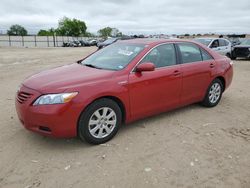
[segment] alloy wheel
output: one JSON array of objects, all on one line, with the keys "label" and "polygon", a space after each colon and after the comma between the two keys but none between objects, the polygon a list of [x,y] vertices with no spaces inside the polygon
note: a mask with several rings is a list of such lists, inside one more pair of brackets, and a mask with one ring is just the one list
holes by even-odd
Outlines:
[{"label": "alloy wheel", "polygon": [[89,132],[93,137],[98,138],[104,138],[111,134],[115,127],[117,122],[117,117],[115,111],[112,109],[107,107],[104,107],[97,109],[91,116],[89,120],[88,127]]}]

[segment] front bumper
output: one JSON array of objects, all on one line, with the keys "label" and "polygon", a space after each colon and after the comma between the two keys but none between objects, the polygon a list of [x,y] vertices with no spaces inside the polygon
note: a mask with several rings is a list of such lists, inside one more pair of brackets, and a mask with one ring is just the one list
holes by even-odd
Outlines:
[{"label": "front bumper", "polygon": [[58,138],[62,137],[66,138],[67,137],[73,137],[77,136],[77,123],[79,115],[81,112],[81,110],[74,107],[75,105],[73,101],[65,104],[42,105],[34,106],[32,105],[35,100],[42,94],[27,87],[23,86],[18,90],[15,102],[16,110],[19,119],[25,128],[31,131],[47,136],[58,137]]}]

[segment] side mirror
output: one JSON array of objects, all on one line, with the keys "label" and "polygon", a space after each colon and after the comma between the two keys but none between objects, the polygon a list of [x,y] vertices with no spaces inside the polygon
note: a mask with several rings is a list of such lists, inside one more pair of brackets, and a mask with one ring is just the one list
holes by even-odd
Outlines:
[{"label": "side mirror", "polygon": [[155,65],[153,63],[149,62],[144,62],[146,63],[139,64],[136,68],[136,72],[153,71],[155,70]]}]

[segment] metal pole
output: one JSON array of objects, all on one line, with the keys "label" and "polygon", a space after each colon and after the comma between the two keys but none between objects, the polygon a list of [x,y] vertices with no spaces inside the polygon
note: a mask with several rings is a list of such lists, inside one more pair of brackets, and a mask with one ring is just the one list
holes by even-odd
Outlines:
[{"label": "metal pole", "polygon": [[53,42],[55,48],[55,35],[53,33]]},{"label": "metal pole", "polygon": [[11,46],[11,39],[9,34],[9,46]]},{"label": "metal pole", "polygon": [[34,35],[34,37],[35,47],[37,47],[36,35]]},{"label": "metal pole", "polygon": [[49,37],[47,35],[47,44],[49,48]]},{"label": "metal pole", "polygon": [[58,39],[56,34],[56,45],[58,48]]},{"label": "metal pole", "polygon": [[22,45],[24,48],[24,36],[22,36]]}]

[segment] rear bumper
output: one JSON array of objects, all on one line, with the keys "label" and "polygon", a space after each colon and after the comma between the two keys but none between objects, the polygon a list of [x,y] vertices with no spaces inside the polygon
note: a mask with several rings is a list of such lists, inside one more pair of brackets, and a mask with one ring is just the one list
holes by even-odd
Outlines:
[{"label": "rear bumper", "polygon": [[20,90],[31,94],[31,97],[23,103],[16,99],[15,103],[16,109],[17,114],[20,121],[26,129],[47,136],[56,137],[60,138],[61,137],[73,137],[77,136],[77,124],[78,118],[80,113],[78,109],[74,108],[74,104],[75,103],[71,102],[64,104],[47,105],[35,106],[31,105],[35,99],[41,95],[39,92],[35,91],[24,86],[21,86]]}]

